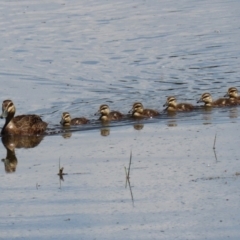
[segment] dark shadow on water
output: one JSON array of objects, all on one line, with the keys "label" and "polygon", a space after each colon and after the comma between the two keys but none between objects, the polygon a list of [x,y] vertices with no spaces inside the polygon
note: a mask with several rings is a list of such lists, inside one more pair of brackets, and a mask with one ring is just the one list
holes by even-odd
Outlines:
[{"label": "dark shadow on water", "polygon": [[10,135],[6,135],[8,136],[4,136],[1,138],[3,146],[4,146],[7,152],[6,155],[6,157],[2,159],[2,161],[4,164],[6,173],[11,173],[16,171],[17,164],[18,162],[15,151],[15,148],[33,148],[39,145],[41,141],[42,141],[44,137],[43,135],[26,136]]}]

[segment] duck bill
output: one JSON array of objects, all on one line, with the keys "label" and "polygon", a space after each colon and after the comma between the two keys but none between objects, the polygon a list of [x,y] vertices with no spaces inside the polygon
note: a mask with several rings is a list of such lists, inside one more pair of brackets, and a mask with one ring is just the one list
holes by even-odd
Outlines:
[{"label": "duck bill", "polygon": [[[162,112],[163,112],[163,113],[168,111],[168,106],[165,108],[164,108]],[[164,105],[165,107],[165,104]]]},{"label": "duck bill", "polygon": [[93,115],[98,116],[100,115],[100,111],[98,111]]},{"label": "duck bill", "polygon": [[229,94],[228,93],[223,96],[225,97],[229,97]]},{"label": "duck bill", "polygon": [[133,112],[133,109],[132,109],[127,112],[130,114],[134,113]]},{"label": "duck bill", "polygon": [[204,102],[202,101],[204,100],[200,99],[196,102],[199,103]]},{"label": "duck bill", "polygon": [[8,114],[9,113],[5,110],[3,110],[1,116],[0,114],[0,118],[7,118]]}]

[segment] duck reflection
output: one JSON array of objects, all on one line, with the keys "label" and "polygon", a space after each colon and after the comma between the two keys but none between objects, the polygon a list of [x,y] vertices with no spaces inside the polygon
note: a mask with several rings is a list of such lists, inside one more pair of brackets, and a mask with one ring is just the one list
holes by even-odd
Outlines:
[{"label": "duck reflection", "polygon": [[204,125],[212,124],[212,107],[203,107],[203,113],[202,117],[203,121],[203,125]]},{"label": "duck reflection", "polygon": [[101,126],[103,127],[100,128],[100,132],[101,136],[105,137],[110,135],[110,125],[108,121],[101,121]]},{"label": "duck reflection", "polygon": [[173,112],[169,111],[167,113],[168,118],[169,117],[176,117],[177,115],[176,111],[171,111]]},{"label": "duck reflection", "polygon": [[66,132],[62,134],[62,137],[66,139],[69,138],[71,138],[72,134],[71,132]]},{"label": "duck reflection", "polygon": [[170,127],[176,127],[177,126],[177,122],[176,119],[169,119],[167,122],[167,126]]},{"label": "duck reflection", "polygon": [[63,138],[68,139],[66,138],[71,138],[72,135],[71,128],[70,126],[63,126],[62,130],[62,134],[61,134]]},{"label": "duck reflection", "polygon": [[232,107],[234,108],[230,108],[229,113],[229,118],[238,118],[238,108],[236,107]]},{"label": "duck reflection", "polygon": [[168,116],[167,121],[167,126],[170,127],[176,127],[177,125],[177,115],[176,111],[168,111],[167,114],[167,118]]},{"label": "duck reflection", "polygon": [[43,139],[44,135],[29,136],[9,135],[5,135],[7,136],[3,136],[1,140],[2,140],[3,145],[6,149],[7,151],[6,158],[2,159],[2,162],[4,162],[5,169],[6,173],[11,173],[16,171],[16,167],[18,162],[15,152],[15,148],[33,148],[39,145],[39,144]]},{"label": "duck reflection", "polygon": [[7,147],[5,147],[7,151],[7,153],[6,158],[3,158],[2,161],[4,164],[5,168],[5,172],[7,173],[11,173],[16,171],[16,167],[18,162],[17,159],[16,155],[15,154],[15,149],[11,149]]}]

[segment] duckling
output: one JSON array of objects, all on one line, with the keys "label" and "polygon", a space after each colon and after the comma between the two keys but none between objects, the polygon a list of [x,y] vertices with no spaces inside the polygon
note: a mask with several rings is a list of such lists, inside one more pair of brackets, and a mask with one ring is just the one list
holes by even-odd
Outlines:
[{"label": "duckling", "polygon": [[169,98],[168,96],[166,103],[162,106],[166,107],[165,111],[166,109],[168,112],[183,111],[191,111],[195,108],[194,107],[192,104],[186,103],[177,103],[176,98],[172,96],[170,96]]},{"label": "duckling", "polygon": [[46,129],[48,124],[42,120],[40,116],[32,114],[33,115],[21,115],[14,117],[16,110],[14,103],[10,100],[4,100],[2,104],[2,113],[1,118],[6,118],[6,120],[1,132],[2,135],[12,134],[13,135],[27,135],[42,134]]},{"label": "duckling", "polygon": [[80,125],[89,123],[89,120],[85,118],[84,117],[71,119],[71,117],[69,113],[68,112],[64,112],[62,113],[62,117],[60,123],[60,124],[64,126],[76,125]]},{"label": "duckling", "polygon": [[141,104],[143,103],[137,102],[135,104],[134,102],[132,109],[128,112],[131,113],[132,117],[141,118],[151,118],[155,116],[159,115],[159,112],[155,110],[149,109],[144,109],[143,105]]},{"label": "duckling", "polygon": [[104,104],[100,106],[98,112],[94,115],[96,115],[100,113],[101,115],[99,119],[99,120],[104,121],[106,121],[119,120],[123,118],[123,114],[117,111],[110,111],[110,109],[108,105]]},{"label": "duckling", "polygon": [[231,105],[232,103],[232,101],[228,98],[221,98],[217,100],[213,101],[212,97],[210,93],[203,93],[201,97],[197,102],[197,103],[202,102],[206,103],[204,105],[204,106],[209,107],[217,107]]},{"label": "duckling", "polygon": [[230,89],[229,87],[227,94],[223,97],[229,97],[229,98],[233,103],[240,104],[240,95],[239,97],[237,88],[233,87],[231,87]]}]

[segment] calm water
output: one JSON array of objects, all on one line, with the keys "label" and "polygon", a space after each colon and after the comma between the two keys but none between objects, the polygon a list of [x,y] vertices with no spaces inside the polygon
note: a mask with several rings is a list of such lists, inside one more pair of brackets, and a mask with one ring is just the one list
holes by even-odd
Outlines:
[{"label": "calm water", "polygon": [[[126,120],[101,127],[95,114],[101,104],[107,103],[112,109],[127,113],[135,101],[140,101],[147,107],[162,111],[167,96],[175,95],[179,102],[189,102],[195,105],[203,92],[209,91],[214,98],[223,97],[229,87],[234,86],[240,90],[240,30],[239,17],[240,1],[173,0],[169,1],[88,1],[64,0],[46,1],[11,1],[3,0],[0,4],[0,28],[1,34],[0,63],[1,100],[12,99],[17,107],[17,114],[34,113],[40,114],[49,124],[50,132],[62,132],[51,136],[27,138],[3,138],[0,153],[3,160],[0,172],[0,203],[3,209],[0,214],[0,232],[3,239],[170,239],[239,239],[239,177],[235,174],[239,171],[239,120],[240,106],[213,109],[209,111],[198,109],[189,113],[179,113],[174,116],[162,115],[156,118],[138,122]],[[73,117],[84,116],[92,120],[90,126],[74,127],[63,132],[59,122],[63,111],[69,111]],[[131,182],[134,201],[125,183],[124,167],[128,167],[131,149],[133,154]],[[67,174],[60,183],[58,177],[59,159]],[[217,132],[217,155],[212,150],[214,137]]]}]

